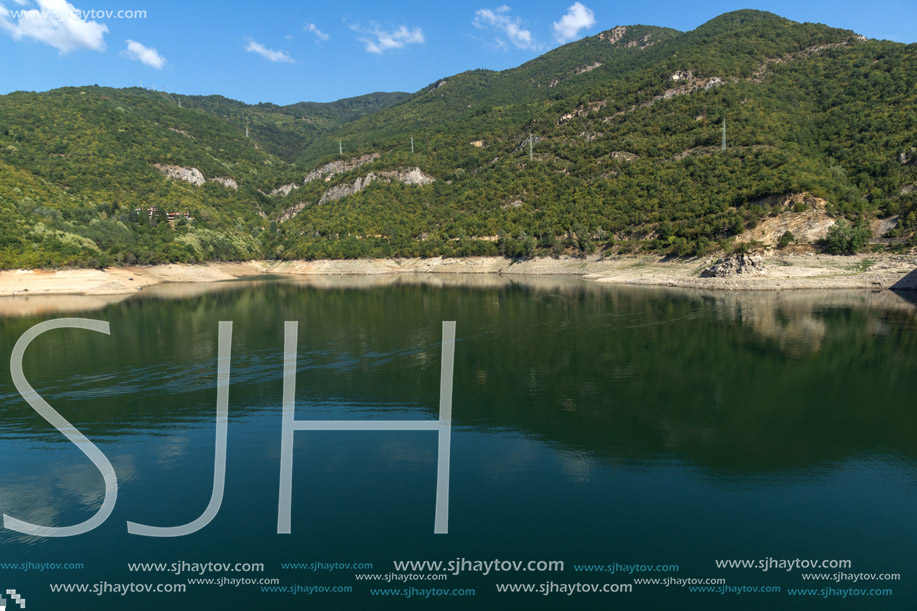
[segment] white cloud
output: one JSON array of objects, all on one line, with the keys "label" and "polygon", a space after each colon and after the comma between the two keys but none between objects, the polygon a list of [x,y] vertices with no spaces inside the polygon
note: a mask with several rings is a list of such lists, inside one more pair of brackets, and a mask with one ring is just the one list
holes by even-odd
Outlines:
[{"label": "white cloud", "polygon": [[287,52],[268,49],[261,44],[251,39],[250,39],[245,51],[257,53],[259,55],[272,62],[276,62],[293,63],[293,60]]},{"label": "white cloud", "polygon": [[[100,51],[105,49],[104,35],[109,31],[107,26],[98,22],[81,18],[81,11],[65,0],[36,0],[37,8],[12,11],[0,6],[0,29],[6,30],[15,40],[32,39],[49,45],[59,50],[62,55],[82,48]],[[17,0],[17,4],[23,4]]]},{"label": "white cloud", "polygon": [[558,21],[553,23],[553,27],[556,40],[561,43],[565,43],[577,37],[581,30],[591,28],[596,22],[593,11],[579,2],[576,2],[569,7],[567,13]]},{"label": "white cloud", "polygon": [[317,26],[313,23],[308,23],[304,28],[305,31],[311,32],[315,34],[317,38],[323,41],[327,41],[330,37],[329,35],[319,30]]},{"label": "white cloud", "polygon": [[[364,33],[368,34],[358,39],[364,43],[366,51],[372,53],[381,54],[389,50],[402,48],[408,44],[425,43],[425,38],[422,30],[418,27],[409,30],[406,26],[402,25],[396,30],[389,32],[384,30],[377,24],[373,22],[371,31]],[[362,31],[356,26],[350,26],[353,31]]]},{"label": "white cloud", "polygon": [[136,41],[126,40],[127,46],[125,52],[130,59],[140,61],[140,62],[156,69],[162,69],[166,62],[165,58],[160,55],[155,48],[148,47]]},{"label": "white cloud", "polygon": [[[491,29],[505,34],[514,45],[519,48],[533,50],[537,48],[531,32],[521,27],[521,19],[510,14],[510,7],[504,5],[494,9],[480,9],[475,12],[475,17],[471,24],[480,29]],[[494,42],[497,47],[506,48],[506,44],[501,38],[497,37]]]}]

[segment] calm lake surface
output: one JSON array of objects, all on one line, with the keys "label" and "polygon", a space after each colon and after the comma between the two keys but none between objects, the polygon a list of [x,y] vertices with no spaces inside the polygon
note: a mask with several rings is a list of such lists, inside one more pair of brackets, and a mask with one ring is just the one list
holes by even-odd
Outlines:
[{"label": "calm lake surface", "polygon": [[[34,298],[5,303],[7,316],[0,318],[0,512],[29,522],[63,526],[86,520],[99,508],[104,491],[102,476],[86,457],[24,402],[13,387],[8,361],[15,340],[41,320],[73,316],[109,321],[111,336],[79,330],[53,330],[35,340],[26,352],[24,371],[33,387],[107,455],[119,478],[118,502],[112,516],[94,532],[72,538],[40,539],[0,528],[0,563],[82,563],[83,570],[0,570],[0,591],[13,588],[27,598],[29,609],[484,608],[764,609],[787,608],[914,609],[917,598],[917,308],[903,292],[710,293],[596,285],[579,279],[472,277],[260,280],[201,286],[160,286],[127,299]],[[294,450],[292,535],[277,535],[284,321],[299,321],[296,415],[299,420],[436,419],[439,401],[441,322],[456,321],[449,535],[433,535],[438,440],[433,432],[296,432]],[[233,321],[226,490],[220,512],[210,525],[189,537],[157,539],[127,534],[125,522],[171,527],[195,520],[209,503],[213,478],[218,321]],[[268,593],[258,585],[188,585],[186,593],[52,594],[50,584],[183,584],[201,575],[129,571],[133,563],[264,563],[264,572],[209,572],[205,578],[276,578],[282,586],[352,587],[352,593]],[[394,569],[394,560],[563,560],[563,572],[464,572],[441,581],[363,581],[356,574],[431,573]],[[634,584],[634,578],[724,578],[729,586],[781,586],[781,593],[692,593],[677,585],[634,585],[631,593],[498,594],[497,584]],[[717,569],[716,559],[850,559],[849,569]],[[789,596],[788,588],[892,588],[893,596],[837,599]],[[475,597],[441,596],[421,600],[370,594],[370,588],[475,589]],[[678,572],[601,573],[575,570],[575,564],[678,565]],[[901,581],[804,581],[802,573],[901,573]],[[283,568],[282,563],[373,563],[371,570]]]}]

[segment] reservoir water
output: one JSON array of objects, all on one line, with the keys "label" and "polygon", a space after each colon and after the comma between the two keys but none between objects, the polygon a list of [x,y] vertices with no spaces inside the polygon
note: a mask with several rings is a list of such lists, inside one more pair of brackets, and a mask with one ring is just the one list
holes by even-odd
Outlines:
[{"label": "reservoir water", "polygon": [[[917,311],[912,296],[885,291],[711,292],[604,286],[578,279],[481,276],[273,279],[194,286],[163,285],[128,298],[18,298],[4,303],[0,327],[0,513],[50,527],[79,523],[97,512],[105,492],[102,476],[84,454],[30,408],[13,386],[8,362],[15,341],[36,323],[65,316],[108,321],[110,336],[81,330],[52,330],[34,340],[25,354],[24,373],[35,390],[103,452],[118,475],[118,504],[102,526],[76,538],[39,538],[0,528],[0,591],[15,589],[33,609],[374,609],[399,608],[554,609],[913,609],[917,595]],[[438,438],[430,431],[297,431],[293,444],[292,533],[277,534],[282,422],[284,321],[298,321],[296,418],[302,420],[436,420],[439,406],[442,321],[456,321],[448,534],[433,534]],[[197,533],[175,539],[128,535],[126,521],[157,526],[183,525],[201,516],[211,497],[214,469],[218,322],[233,321],[225,494],[217,517]],[[402,561],[441,561],[458,569],[395,565]],[[755,562],[752,568],[724,567],[732,560]],[[138,592],[145,585],[186,591]],[[533,593],[497,591],[529,584]],[[592,584],[612,591],[589,593]]]}]

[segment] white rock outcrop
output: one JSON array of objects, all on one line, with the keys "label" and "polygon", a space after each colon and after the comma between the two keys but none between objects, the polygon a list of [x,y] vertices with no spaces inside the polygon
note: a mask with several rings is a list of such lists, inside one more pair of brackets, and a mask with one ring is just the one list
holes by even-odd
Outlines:
[{"label": "white rock outcrop", "polygon": [[291,183],[282,185],[270,191],[269,195],[274,196],[285,196],[302,185],[307,184],[315,180],[322,179],[328,181],[336,175],[344,173],[358,168],[379,158],[380,153],[373,153],[346,160],[338,160],[327,163],[314,169],[307,174],[301,184],[299,183]]},{"label": "white rock outcrop", "polygon": [[273,196],[277,195],[286,196],[292,191],[299,188],[300,185],[296,183],[291,183],[289,184],[283,185],[272,190],[269,195]]},{"label": "white rock outcrop", "polygon": [[324,193],[319,201],[320,205],[328,202],[335,201],[342,198],[359,192],[375,180],[376,176],[373,172],[369,172],[366,176],[357,178],[353,183],[343,183],[332,187]]},{"label": "white rock outcrop", "polygon": [[577,75],[589,72],[593,70],[602,66],[603,64],[597,61],[592,64],[580,67],[574,70],[574,74]]},{"label": "white rock outcrop", "polygon": [[649,47],[654,45],[656,42],[650,42],[651,34],[645,34],[639,41],[633,40],[625,44],[625,48],[630,48],[639,47],[640,50],[643,50]]},{"label": "white rock outcrop", "polygon": [[200,170],[196,168],[189,168],[173,165],[153,164],[162,174],[168,178],[184,181],[194,185],[201,186],[205,184],[206,180]]},{"label": "white rock outcrop", "polygon": [[837,220],[827,213],[828,202],[804,192],[795,193],[776,194],[751,203],[754,205],[764,205],[784,210],[775,216],[769,216],[752,228],[735,237],[735,242],[760,242],[766,246],[776,246],[781,236],[787,232],[792,233],[797,244],[812,244],[825,237]]},{"label": "white rock outcrop", "polygon": [[320,178],[329,179],[336,175],[347,172],[360,167],[375,160],[380,156],[379,153],[372,153],[355,158],[346,160],[339,160],[327,163],[311,171],[303,181],[303,185]]},{"label": "white rock outcrop", "polygon": [[424,185],[433,183],[436,179],[426,174],[417,167],[414,167],[406,170],[383,172],[379,172],[379,175],[384,178],[395,180],[404,184],[413,185]]},{"label": "white rock outcrop", "polygon": [[359,177],[352,183],[344,183],[333,186],[324,193],[319,201],[319,204],[335,201],[344,197],[360,192],[375,181],[390,182],[394,181],[409,185],[424,185],[433,183],[435,179],[422,171],[417,167],[407,169],[390,171],[370,172],[363,177]]},{"label": "white rock outcrop", "polygon": [[706,90],[712,89],[710,88],[721,85],[725,83],[720,77],[715,77],[715,76],[708,79],[702,87]]},{"label": "white rock outcrop", "polygon": [[627,31],[626,26],[617,26],[617,27],[597,35],[600,40],[605,40],[611,44],[615,44],[623,38]]},{"label": "white rock outcrop", "polygon": [[308,204],[308,202],[303,202],[294,205],[288,208],[284,209],[278,217],[277,222],[281,224],[291,219],[301,212]]},{"label": "white rock outcrop", "polygon": [[238,186],[236,182],[233,178],[229,177],[216,177],[209,179],[209,182],[214,182],[222,185],[226,187],[234,190],[238,190]]},{"label": "white rock outcrop", "polygon": [[207,182],[214,182],[234,190],[238,190],[238,185],[234,179],[230,177],[214,177],[210,179],[206,179],[201,171],[197,168],[174,165],[162,164],[154,164],[154,167],[162,174],[169,179],[180,180],[196,186],[202,186]]}]

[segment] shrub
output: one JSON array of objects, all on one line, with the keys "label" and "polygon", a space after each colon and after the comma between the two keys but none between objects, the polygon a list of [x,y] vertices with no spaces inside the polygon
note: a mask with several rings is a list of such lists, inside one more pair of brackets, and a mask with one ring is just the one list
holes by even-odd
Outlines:
[{"label": "shrub", "polygon": [[793,233],[789,231],[787,231],[782,234],[778,240],[777,245],[778,248],[782,249],[795,241],[795,237]]},{"label": "shrub", "polygon": [[851,225],[847,220],[841,219],[830,228],[827,235],[819,244],[823,251],[831,254],[850,255],[860,251],[866,246],[871,235],[868,229],[863,224]]}]

